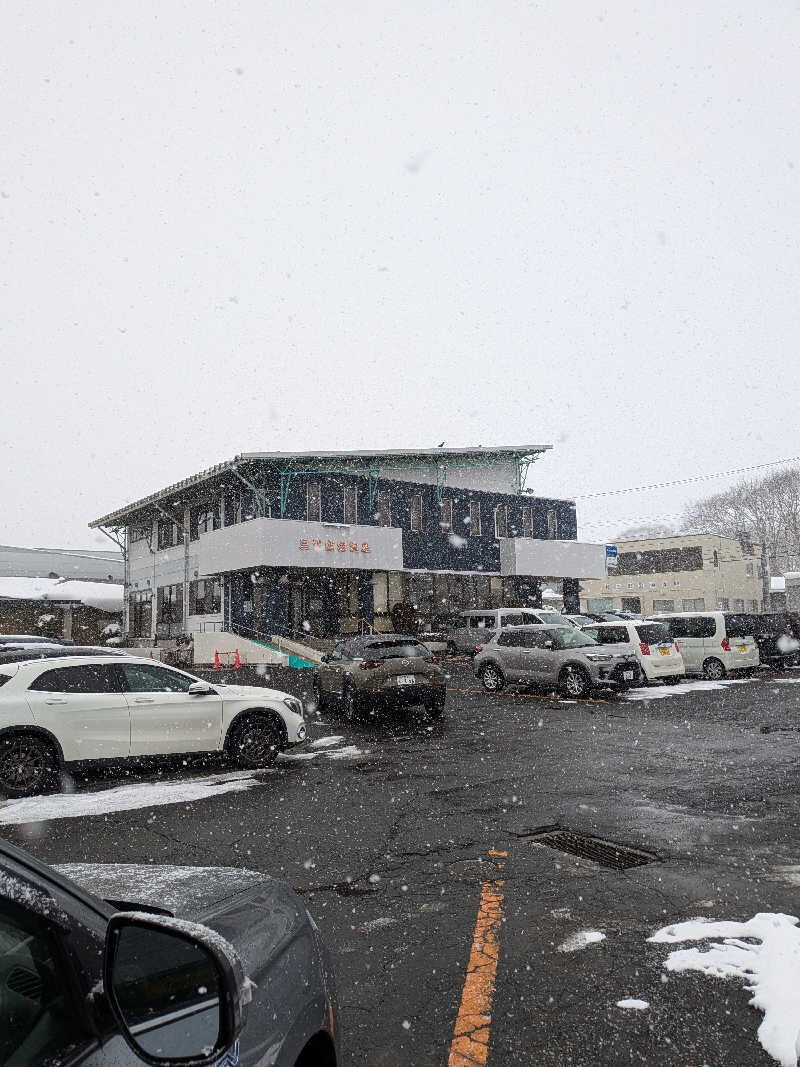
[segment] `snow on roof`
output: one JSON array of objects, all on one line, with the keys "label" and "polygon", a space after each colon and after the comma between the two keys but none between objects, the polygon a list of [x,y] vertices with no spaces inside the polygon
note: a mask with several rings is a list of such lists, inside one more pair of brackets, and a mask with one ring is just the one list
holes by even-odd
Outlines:
[{"label": "snow on roof", "polygon": [[772,592],[784,592],[786,585],[785,576],[773,576],[770,581],[770,587]]},{"label": "snow on roof", "polygon": [[28,600],[81,603],[105,612],[121,612],[123,608],[123,586],[119,584],[82,581],[73,579],[28,578],[23,577],[0,577],[0,599]]}]

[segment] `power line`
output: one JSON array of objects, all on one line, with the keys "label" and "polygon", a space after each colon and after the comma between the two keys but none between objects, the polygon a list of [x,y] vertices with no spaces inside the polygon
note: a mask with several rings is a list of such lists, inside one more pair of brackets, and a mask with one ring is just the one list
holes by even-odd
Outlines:
[{"label": "power line", "polygon": [[639,492],[695,483],[772,467],[794,462],[800,462],[800,456],[721,472],[654,484],[580,495],[576,496],[574,500],[584,500],[616,495]]}]

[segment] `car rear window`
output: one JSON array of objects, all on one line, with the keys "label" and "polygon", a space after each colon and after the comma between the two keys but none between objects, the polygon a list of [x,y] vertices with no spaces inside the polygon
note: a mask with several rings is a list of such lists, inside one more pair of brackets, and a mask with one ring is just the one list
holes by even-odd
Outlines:
[{"label": "car rear window", "polygon": [[374,660],[386,660],[396,658],[406,658],[427,657],[431,655],[429,649],[420,642],[384,642],[366,645],[363,651],[364,657]]},{"label": "car rear window", "polygon": [[118,668],[104,665],[87,664],[79,666],[73,666],[58,668],[44,672],[35,679],[28,688],[33,691],[68,693],[115,693],[122,692],[122,683]]},{"label": "car rear window", "polygon": [[792,630],[791,623],[787,615],[779,614],[768,614],[754,616],[758,634],[792,634]]},{"label": "car rear window", "polygon": [[523,625],[527,620],[525,616],[521,613],[519,614],[515,614],[505,615],[501,617],[501,625],[504,627]]},{"label": "car rear window", "polygon": [[715,618],[711,616],[676,616],[665,620],[672,638],[705,638],[714,637],[716,630]]},{"label": "car rear window", "polygon": [[728,637],[738,637],[751,636],[758,632],[757,622],[756,618],[753,614],[745,613],[725,613],[724,617],[726,628],[726,633]]},{"label": "car rear window", "polygon": [[540,611],[536,613],[536,617],[544,624],[563,624],[565,620],[563,616],[556,612],[548,611]]},{"label": "car rear window", "polygon": [[649,645],[661,643],[668,643],[670,640],[670,631],[668,626],[664,623],[647,623],[645,624],[636,624],[635,629],[640,641]]}]

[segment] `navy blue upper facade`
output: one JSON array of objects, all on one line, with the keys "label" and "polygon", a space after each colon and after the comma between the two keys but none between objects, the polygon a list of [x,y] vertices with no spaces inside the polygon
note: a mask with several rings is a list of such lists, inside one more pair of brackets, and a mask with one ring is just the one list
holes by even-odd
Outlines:
[{"label": "navy blue upper facade", "polygon": [[[577,539],[576,511],[569,501],[533,497],[527,494],[506,494],[436,485],[382,478],[370,485],[366,475],[298,473],[283,491],[283,515],[281,511],[281,486],[277,476],[263,480],[262,508],[274,518],[306,520],[309,516],[309,486],[318,487],[320,520],[327,523],[345,523],[345,489],[355,490],[357,524],[362,525],[390,525],[403,530],[403,567],[414,570],[461,570],[499,573],[500,567],[500,548],[495,526],[496,508],[504,508],[506,537]],[[258,514],[255,494],[243,486],[229,487],[224,494],[224,526],[233,525],[244,514]],[[385,500],[388,493],[389,523],[380,507]],[[479,519],[480,533],[475,533],[474,520]],[[443,518],[450,519],[449,529],[442,526]],[[316,502],[316,489],[310,490]],[[523,512],[529,508],[528,521]],[[411,517],[416,507],[415,523]]]}]

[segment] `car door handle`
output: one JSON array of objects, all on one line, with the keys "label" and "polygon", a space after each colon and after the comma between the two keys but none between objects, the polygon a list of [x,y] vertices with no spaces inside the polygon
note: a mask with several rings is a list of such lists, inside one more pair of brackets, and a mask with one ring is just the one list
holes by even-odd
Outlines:
[{"label": "car door handle", "polygon": [[149,697],[139,697],[134,699],[134,703],[141,704],[146,704],[155,703],[155,698]]},{"label": "car door handle", "polygon": [[49,698],[45,700],[45,704],[52,705],[62,705],[67,704],[67,700],[64,698]]}]

